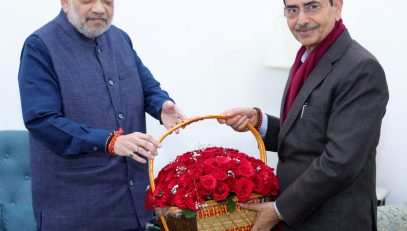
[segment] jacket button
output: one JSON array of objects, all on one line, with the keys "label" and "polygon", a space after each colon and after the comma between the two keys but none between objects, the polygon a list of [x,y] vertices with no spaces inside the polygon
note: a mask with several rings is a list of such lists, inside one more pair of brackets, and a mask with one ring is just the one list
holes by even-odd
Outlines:
[{"label": "jacket button", "polygon": [[99,48],[97,48],[97,53],[100,55],[102,52],[103,51]]},{"label": "jacket button", "polygon": [[108,83],[111,87],[112,86],[114,85],[114,81],[113,80],[109,80]]},{"label": "jacket button", "polygon": [[118,113],[118,118],[121,119],[125,118],[124,117],[124,116],[121,112],[119,115]]},{"label": "jacket button", "polygon": [[131,179],[129,182],[130,187],[131,186],[135,185],[134,184],[134,183]]}]

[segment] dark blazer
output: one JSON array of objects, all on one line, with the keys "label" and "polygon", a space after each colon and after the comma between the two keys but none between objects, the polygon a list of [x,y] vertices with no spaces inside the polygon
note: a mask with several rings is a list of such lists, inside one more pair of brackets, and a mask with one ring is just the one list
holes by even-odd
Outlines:
[{"label": "dark blazer", "polygon": [[[300,91],[283,125],[277,117],[268,116],[268,130],[264,139],[267,149],[271,151],[278,151],[279,159],[277,171],[281,186],[280,193],[276,201],[278,209],[284,218],[283,230],[376,230],[376,198],[375,191],[376,171],[375,156],[380,134],[381,122],[384,115],[389,95],[384,71],[374,56],[351,38],[346,29],[317,64]],[[289,78],[282,102],[281,113],[283,110]]]}]

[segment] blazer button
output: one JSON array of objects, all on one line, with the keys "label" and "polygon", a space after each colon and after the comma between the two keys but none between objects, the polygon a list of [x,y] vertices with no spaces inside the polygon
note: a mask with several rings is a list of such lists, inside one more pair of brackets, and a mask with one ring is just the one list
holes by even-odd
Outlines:
[{"label": "blazer button", "polygon": [[121,112],[119,115],[118,113],[118,118],[121,119],[125,118],[124,117],[124,116]]},{"label": "blazer button", "polygon": [[114,85],[114,81],[113,80],[109,80],[108,83],[111,87],[112,86]]},{"label": "blazer button", "polygon": [[130,187],[131,186],[135,185],[134,184],[134,183],[131,179],[129,182]]}]

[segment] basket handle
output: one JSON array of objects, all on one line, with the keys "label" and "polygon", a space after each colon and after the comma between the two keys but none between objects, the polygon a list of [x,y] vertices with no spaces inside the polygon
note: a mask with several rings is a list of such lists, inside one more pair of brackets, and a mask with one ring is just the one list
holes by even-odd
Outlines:
[{"label": "basket handle", "polygon": [[[186,126],[192,123],[207,119],[223,119],[227,120],[229,118],[225,115],[222,115],[218,114],[216,115],[211,115],[192,117],[186,120],[170,129],[162,135],[159,139],[160,143],[161,142],[169,135],[176,130]],[[247,128],[251,131],[255,138],[257,142],[259,151],[260,153],[260,160],[262,160],[266,165],[267,163],[267,159],[265,146],[262,138],[258,131],[251,125],[247,124]],[[154,164],[154,160],[149,158],[148,162],[150,186],[153,193],[154,193],[155,187],[153,169]],[[169,230],[164,219],[161,214],[159,215],[162,222],[165,230]]]}]

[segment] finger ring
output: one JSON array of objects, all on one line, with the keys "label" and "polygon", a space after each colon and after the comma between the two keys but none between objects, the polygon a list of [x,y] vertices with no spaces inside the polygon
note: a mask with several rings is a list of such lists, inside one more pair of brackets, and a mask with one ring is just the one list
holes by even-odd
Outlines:
[{"label": "finger ring", "polygon": [[131,153],[127,155],[131,158],[133,158],[134,154],[132,153]]}]

